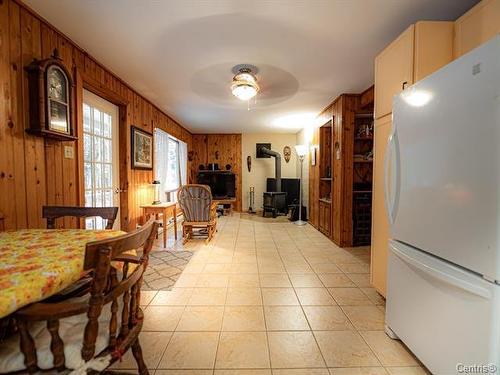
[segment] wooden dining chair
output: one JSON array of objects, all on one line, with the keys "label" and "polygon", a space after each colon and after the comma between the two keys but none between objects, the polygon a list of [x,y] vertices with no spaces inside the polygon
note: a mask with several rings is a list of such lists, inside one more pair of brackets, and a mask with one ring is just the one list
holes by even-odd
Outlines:
[{"label": "wooden dining chair", "polygon": [[55,220],[59,218],[66,217],[88,218],[89,217],[100,217],[107,220],[106,229],[112,229],[118,212],[118,207],[91,207],[69,206],[42,206],[42,217],[47,219],[47,229],[55,229]]},{"label": "wooden dining chair", "polygon": [[[130,348],[137,363],[139,375],[147,375],[148,371],[144,362],[139,337],[142,328],[144,315],[140,307],[140,291],[144,272],[148,264],[149,255],[159,225],[152,220],[134,232],[113,238],[87,243],[83,270],[92,274],[91,290],[84,295],[60,302],[52,303],[44,301],[27,306],[14,313],[20,336],[14,336],[2,342],[0,346],[0,373],[26,373],[33,374],[39,371],[72,373],[77,374],[100,373],[117,360]],[[134,255],[129,252],[135,250]]]},{"label": "wooden dining chair", "polygon": [[211,240],[216,231],[216,218],[217,220],[216,210],[217,204],[213,201],[210,187],[206,185],[191,184],[181,186],[178,192],[178,202],[184,215],[183,228],[183,244],[194,236],[193,229],[198,228],[204,229],[207,236],[207,243]]}]

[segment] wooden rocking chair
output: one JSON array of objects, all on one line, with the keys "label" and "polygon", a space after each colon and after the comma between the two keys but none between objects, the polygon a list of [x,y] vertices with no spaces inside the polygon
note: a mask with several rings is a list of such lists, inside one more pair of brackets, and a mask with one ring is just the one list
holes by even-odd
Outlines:
[{"label": "wooden rocking chair", "polygon": [[217,203],[213,201],[210,187],[206,185],[191,184],[182,186],[179,190],[178,195],[178,201],[184,215],[183,230],[183,243],[185,243],[194,236],[193,229],[206,229],[196,234],[207,235],[206,244],[212,239],[216,231],[216,222],[217,216],[216,211]]}]

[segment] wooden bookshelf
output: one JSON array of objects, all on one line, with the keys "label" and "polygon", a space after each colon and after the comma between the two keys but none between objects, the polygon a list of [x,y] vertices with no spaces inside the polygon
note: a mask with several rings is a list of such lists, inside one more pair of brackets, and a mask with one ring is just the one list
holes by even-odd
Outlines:
[{"label": "wooden bookshelf", "polygon": [[348,247],[369,244],[371,229],[371,199],[373,159],[373,86],[360,94],[342,94],[320,113],[317,120],[322,126],[316,127],[313,136],[313,143],[319,151],[315,165],[310,164],[309,177],[309,195],[310,223],[327,236],[340,247]]},{"label": "wooden bookshelf", "polygon": [[371,202],[373,167],[373,145],[374,123],[373,103],[368,103],[368,108],[355,111],[354,122],[353,173],[352,215],[353,229],[352,227],[353,246],[362,245],[369,245],[371,241]]},{"label": "wooden bookshelf", "polygon": [[332,121],[330,120],[320,127],[319,132],[320,153],[319,158],[320,163],[319,168],[320,177],[319,180],[319,206],[318,229],[329,238],[331,234],[331,213],[332,179],[332,171]]}]

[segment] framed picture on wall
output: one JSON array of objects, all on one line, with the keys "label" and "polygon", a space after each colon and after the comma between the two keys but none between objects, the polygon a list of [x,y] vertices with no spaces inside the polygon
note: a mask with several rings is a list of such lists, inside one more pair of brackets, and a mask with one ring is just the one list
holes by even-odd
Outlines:
[{"label": "framed picture on wall", "polygon": [[131,152],[132,158],[131,167],[134,169],[142,169],[153,170],[153,135],[134,126],[131,126]]}]

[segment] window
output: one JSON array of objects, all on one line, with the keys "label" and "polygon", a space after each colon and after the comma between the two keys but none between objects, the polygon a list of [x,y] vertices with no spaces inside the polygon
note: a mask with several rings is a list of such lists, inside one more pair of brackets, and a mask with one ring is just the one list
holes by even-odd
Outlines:
[{"label": "window", "polygon": [[180,174],[179,167],[180,169],[179,160],[179,145],[178,141],[170,137],[168,139],[168,161],[166,183],[166,191],[171,191],[176,190],[181,186],[180,179]]},{"label": "window", "polygon": [[[84,90],[83,99],[83,148],[84,170],[84,201],[86,207],[119,207],[120,202],[118,193],[119,181],[118,134],[118,108],[105,100],[89,92]],[[97,217],[85,219],[86,229],[104,229],[107,221]],[[119,228],[118,219],[115,223],[115,228]]]},{"label": "window", "polygon": [[155,129],[155,179],[159,181],[161,185],[160,189],[161,201],[176,201],[177,197],[176,192],[182,184],[186,184],[187,168],[187,145],[183,142],[178,140],[167,133],[160,129]]}]

